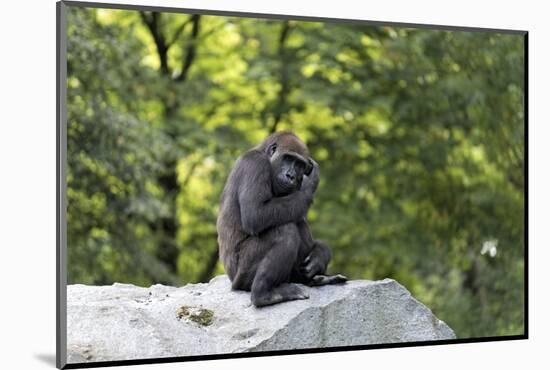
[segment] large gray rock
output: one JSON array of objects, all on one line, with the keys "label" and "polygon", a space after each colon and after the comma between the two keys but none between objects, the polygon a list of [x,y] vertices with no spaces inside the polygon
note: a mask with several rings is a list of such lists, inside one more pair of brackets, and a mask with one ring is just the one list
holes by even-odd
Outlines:
[{"label": "large gray rock", "polygon": [[305,287],[311,297],[307,300],[293,301],[257,309],[250,304],[250,293],[231,291],[227,276],[218,276],[206,284],[190,284],[180,288],[158,285],[145,288],[116,283],[111,286],[68,285],[68,363],[233,353],[239,352],[328,347],[448,339],[455,338],[454,332],[443,322],[435,317],[429,309],[412,297],[408,291],[394,280],[370,281],[351,281],[346,284],[311,288]]}]

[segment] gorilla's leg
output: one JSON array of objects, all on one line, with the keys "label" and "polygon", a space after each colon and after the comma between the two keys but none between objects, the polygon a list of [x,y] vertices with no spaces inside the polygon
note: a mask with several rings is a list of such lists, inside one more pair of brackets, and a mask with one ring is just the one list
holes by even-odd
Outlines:
[{"label": "gorilla's leg", "polygon": [[296,262],[301,242],[299,231],[296,225],[291,223],[279,226],[272,229],[262,237],[262,241],[269,245],[269,250],[258,266],[251,288],[251,295],[252,303],[257,307],[275,304],[281,302],[299,299],[305,299],[310,297],[305,293],[296,285],[289,283],[293,267]]}]

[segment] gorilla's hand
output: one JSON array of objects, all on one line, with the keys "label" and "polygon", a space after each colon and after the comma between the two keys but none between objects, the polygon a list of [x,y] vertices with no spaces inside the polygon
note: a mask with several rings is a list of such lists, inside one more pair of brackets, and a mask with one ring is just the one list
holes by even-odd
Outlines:
[{"label": "gorilla's hand", "polygon": [[313,196],[315,192],[319,183],[319,166],[317,162],[310,158],[309,160],[312,167],[311,173],[308,175],[304,175],[302,185],[302,190]]},{"label": "gorilla's hand", "polygon": [[318,256],[318,255],[314,253],[310,253],[305,259],[302,263],[300,267],[300,271],[303,275],[309,279],[316,275],[324,273],[326,268],[326,264],[323,259]]}]

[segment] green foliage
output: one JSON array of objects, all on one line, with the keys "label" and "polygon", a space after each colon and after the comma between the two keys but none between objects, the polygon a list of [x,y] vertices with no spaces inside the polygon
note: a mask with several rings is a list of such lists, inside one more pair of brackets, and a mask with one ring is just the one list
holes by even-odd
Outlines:
[{"label": "green foliage", "polygon": [[321,182],[309,218],[315,237],[327,241],[333,249],[332,272],[342,272],[354,279],[396,278],[454,328],[460,338],[523,333],[524,211],[523,40],[522,36],[479,32],[458,32],[302,22],[85,9],[68,7],[68,239],[70,283],[107,284],[117,281],[146,285],[159,282],[172,284],[205,281],[224,270],[218,261],[215,223],[219,198],[225,180],[237,156],[275,130],[292,129],[307,142],[321,169]]}]

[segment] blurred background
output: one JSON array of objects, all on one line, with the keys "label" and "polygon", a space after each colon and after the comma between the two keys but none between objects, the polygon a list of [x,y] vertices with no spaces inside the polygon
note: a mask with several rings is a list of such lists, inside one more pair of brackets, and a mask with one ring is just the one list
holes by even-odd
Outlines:
[{"label": "blurred background", "polygon": [[523,35],[477,32],[443,31],[314,22],[268,20],[68,7],[68,282],[99,285],[123,282],[146,286],[156,283],[176,285],[206,281],[224,270],[218,260],[215,222],[221,189],[237,157],[276,130],[291,129],[305,141],[321,167],[321,182],[308,217],[314,237],[327,241],[334,251],[330,271],[345,273],[350,279],[397,279],[462,338],[522,334],[524,329],[524,69]]}]

